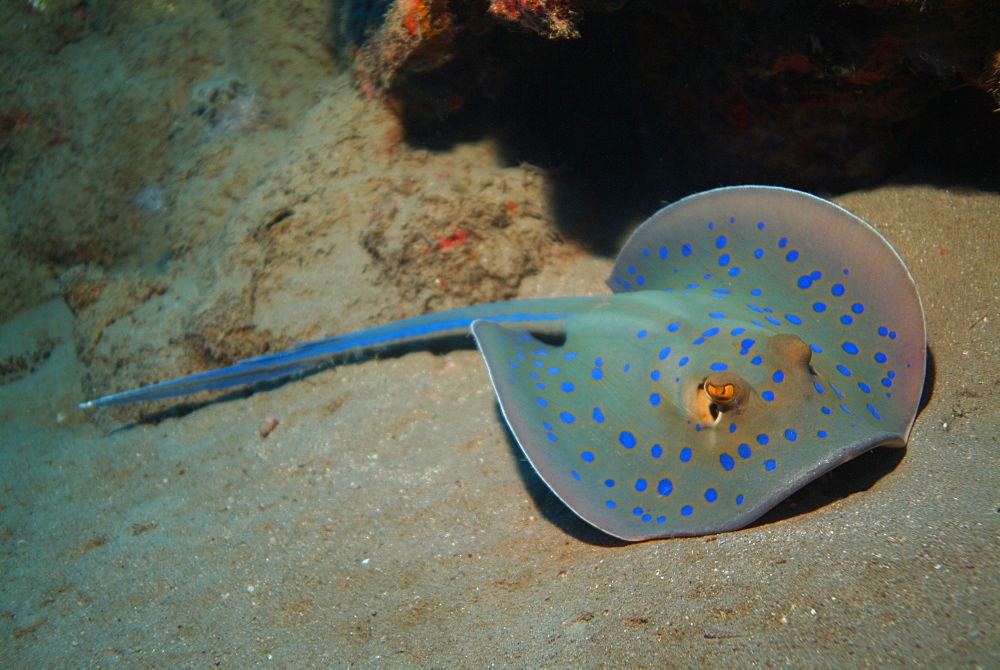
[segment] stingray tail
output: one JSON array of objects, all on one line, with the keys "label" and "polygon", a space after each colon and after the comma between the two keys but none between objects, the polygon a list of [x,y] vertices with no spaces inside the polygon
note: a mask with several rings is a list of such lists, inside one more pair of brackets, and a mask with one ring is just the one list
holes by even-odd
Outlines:
[{"label": "stingray tail", "polygon": [[519,325],[534,332],[547,333],[561,333],[563,321],[572,315],[591,310],[607,298],[593,297],[534,299],[477,305],[408,319],[365,330],[299,344],[288,350],[242,360],[231,366],[188,376],[83,402],[78,406],[85,409],[111,406],[183,396],[202,391],[225,389],[284,378],[329,364],[352,354],[424,340],[467,334],[473,321],[483,320],[509,326]]}]

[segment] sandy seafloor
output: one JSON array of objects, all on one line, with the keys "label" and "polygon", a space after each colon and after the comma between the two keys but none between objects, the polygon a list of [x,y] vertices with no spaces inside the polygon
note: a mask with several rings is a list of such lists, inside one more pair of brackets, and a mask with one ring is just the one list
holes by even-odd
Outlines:
[{"label": "sandy seafloor", "polygon": [[[273,41],[265,22],[225,21],[176,2],[176,13],[135,18],[127,37],[95,33],[35,62],[37,77],[60,82],[82,125],[112,100],[126,109],[126,136],[111,142],[99,124],[77,144],[59,145],[24,196],[58,220],[81,215],[92,202],[71,206],[73,179],[50,185],[68,164],[99,171],[86,177],[127,213],[140,189],[155,182],[168,199],[162,209],[146,207],[121,234],[144,241],[99,269],[91,262],[70,269],[19,260],[25,281],[0,332],[0,359],[42,352],[32,372],[1,385],[0,664],[4,667],[998,667],[998,438],[1000,434],[1000,195],[906,178],[833,198],[881,230],[907,263],[923,296],[934,368],[932,387],[905,451],[878,449],[808,487],[750,529],[707,537],[628,544],[613,541],[578,521],[531,472],[502,421],[483,363],[474,349],[412,353],[351,363],[260,392],[194,406],[189,413],[136,422],[136,410],[83,413],[75,404],[97,394],[203,369],[185,333],[232,332],[217,324],[226,315],[283,345],[484,297],[451,286],[425,263],[412,280],[433,283],[427,290],[407,284],[407,267],[382,271],[362,245],[375,221],[386,246],[417,220],[433,235],[488,208],[516,213],[500,237],[476,251],[495,290],[525,297],[601,293],[612,262],[555,232],[546,175],[528,166],[503,166],[488,138],[436,153],[401,143],[392,115],[362,95],[318,45],[267,43],[270,61],[240,51],[248,25]],[[188,107],[193,86],[228,73],[243,77],[269,107],[244,127],[212,135]],[[75,96],[68,62],[106,63],[106,97]],[[136,179],[102,179],[99,166],[127,159],[131,142],[156,164],[133,166]],[[281,55],[295,52],[312,65],[294,82]],[[543,236],[545,252],[532,256],[517,243],[521,235]],[[4,225],[23,225],[17,200],[6,203]],[[167,118],[156,125],[134,110],[153,107]],[[183,55],[162,48],[183,33]],[[279,424],[262,437],[268,416]],[[528,257],[533,272],[516,274]]]}]

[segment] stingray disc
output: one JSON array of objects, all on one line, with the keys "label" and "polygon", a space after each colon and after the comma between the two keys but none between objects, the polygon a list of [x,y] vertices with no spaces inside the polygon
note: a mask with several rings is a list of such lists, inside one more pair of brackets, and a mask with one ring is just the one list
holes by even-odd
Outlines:
[{"label": "stingray disc", "polygon": [[615,294],[590,311],[568,318],[564,344],[557,346],[483,320],[472,324],[505,417],[526,455],[543,480],[580,517],[609,534],[628,540],[705,534],[741,528],[799,488],[844,461],[878,445],[904,446],[916,413],[924,379],[926,348],[923,313],[913,279],[892,247],[870,225],[832,203],[798,191],[768,187],[732,187],[696,194],[663,209],[639,227],[621,252],[608,282]]}]

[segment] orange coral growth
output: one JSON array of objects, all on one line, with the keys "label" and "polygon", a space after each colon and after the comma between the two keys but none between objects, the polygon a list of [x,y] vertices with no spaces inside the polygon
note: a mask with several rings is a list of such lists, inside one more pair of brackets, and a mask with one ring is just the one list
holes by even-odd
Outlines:
[{"label": "orange coral growth", "polygon": [[790,72],[801,75],[817,72],[820,70],[803,54],[799,53],[790,53],[782,56],[776,60],[767,74],[772,76],[786,72]]},{"label": "orange coral growth", "polygon": [[580,37],[573,23],[575,16],[570,0],[491,0],[488,13],[500,19],[519,25],[551,39]]},{"label": "orange coral growth", "polygon": [[429,21],[430,9],[422,0],[406,0],[402,23],[403,26],[409,35],[414,36],[421,36],[427,26]]},{"label": "orange coral growth", "polygon": [[457,228],[449,235],[445,236],[437,236],[438,249],[443,249],[463,243],[469,238],[469,231]]}]

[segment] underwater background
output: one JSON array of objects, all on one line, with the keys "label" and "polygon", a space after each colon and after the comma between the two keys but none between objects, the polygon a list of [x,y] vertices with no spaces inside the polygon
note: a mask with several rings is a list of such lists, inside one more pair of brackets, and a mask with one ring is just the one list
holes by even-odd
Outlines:
[{"label": "underwater background", "polygon": [[[997,458],[1000,453],[1000,115],[1000,10],[981,2],[656,2],[617,0],[134,0],[9,0],[0,5],[0,661],[4,667],[528,667],[867,666],[988,667],[997,665]],[[462,348],[366,359],[257,392],[85,412],[76,405],[86,399],[216,367],[305,341],[442,309],[513,298],[603,294],[614,255],[636,225],[666,203],[705,188],[744,183],[787,185],[828,197],[871,223],[903,257],[923,298],[931,357],[925,402],[905,450],[875,449],[812,483],[747,529],[705,537],[625,544],[578,521],[531,470],[504,425],[478,353]]]}]

